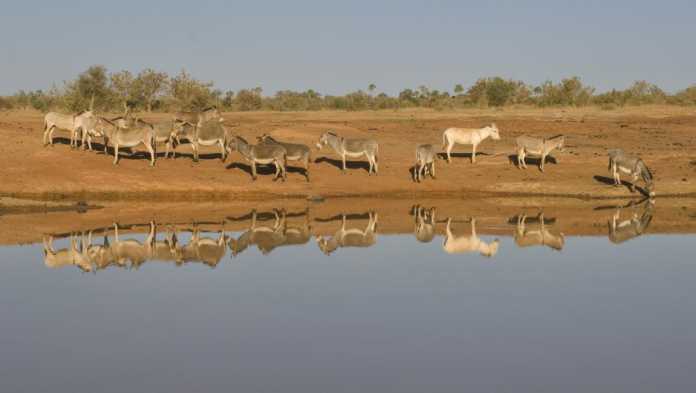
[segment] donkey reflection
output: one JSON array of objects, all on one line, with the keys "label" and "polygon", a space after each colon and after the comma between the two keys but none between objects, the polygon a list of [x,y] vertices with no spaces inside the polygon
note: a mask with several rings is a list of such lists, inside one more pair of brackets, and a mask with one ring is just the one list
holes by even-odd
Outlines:
[{"label": "donkey reflection", "polygon": [[[610,241],[615,244],[619,244],[642,235],[648,227],[653,217],[654,200],[649,198],[645,198],[637,203],[632,202],[624,206],[617,206],[614,214],[608,222],[608,236]],[[632,208],[633,213],[630,218],[620,221],[622,209]],[[637,211],[639,207],[643,207],[639,215]]]},{"label": "donkey reflection", "polygon": [[414,235],[419,242],[428,243],[434,239],[435,235],[435,223],[436,225],[435,216],[436,210],[434,207],[427,209],[419,205],[415,205],[412,209],[412,214],[414,217],[415,222],[414,231]]},{"label": "donkey reflection", "polygon": [[316,236],[317,245],[324,254],[329,255],[341,247],[370,247],[376,243],[376,227],[378,219],[378,214],[371,211],[367,213],[368,219],[368,223],[364,229],[352,228],[346,228],[347,220],[347,214],[340,214],[341,226],[329,239],[322,236]]},{"label": "donkey reflection", "polygon": [[75,266],[84,272],[92,272],[93,268],[86,253],[86,245],[84,237],[78,242],[76,233],[71,233],[69,247],[64,249],[56,250],[53,247],[53,236],[43,236],[44,263],[49,268],[60,268],[66,266]]},{"label": "donkey reflection", "polygon": [[471,236],[457,236],[452,231],[452,218],[447,218],[446,237],[443,243],[443,249],[450,254],[475,252],[479,252],[482,256],[491,257],[497,254],[499,246],[499,240],[496,239],[489,243],[487,243],[478,237],[476,231],[476,218],[470,218],[471,232]]},{"label": "donkey reflection", "polygon": [[192,236],[190,240],[186,245],[175,245],[175,260],[178,267],[184,263],[191,263],[193,262],[202,263],[214,269],[223,258],[225,254],[227,246],[227,237],[224,230],[224,223],[222,224],[217,238],[201,237],[200,233],[199,224],[193,223]]},{"label": "donkey reflection", "polygon": [[[509,219],[510,223],[516,224],[516,229],[513,236],[518,247],[542,246],[546,246],[552,249],[559,251],[564,247],[564,234],[560,232],[554,234],[548,227],[556,222],[554,218],[546,219],[543,212],[539,212],[537,216],[533,218],[529,218],[526,213],[522,213]],[[528,222],[538,224],[536,228],[529,228]]]},{"label": "donkey reflection", "polygon": [[[278,247],[292,245],[299,245],[307,243],[311,237],[308,209],[301,213],[289,214],[283,209],[279,210],[275,209],[272,213],[264,212],[259,213],[254,209],[250,214],[240,217],[228,217],[228,219],[236,221],[251,219],[250,227],[236,239],[230,239],[229,246],[232,251],[232,255],[235,256],[247,249],[251,245],[256,245],[263,255],[267,255]],[[290,226],[287,222],[288,216],[303,216],[304,220],[303,224]],[[270,217],[273,221],[273,225],[258,225],[259,221]]]}]

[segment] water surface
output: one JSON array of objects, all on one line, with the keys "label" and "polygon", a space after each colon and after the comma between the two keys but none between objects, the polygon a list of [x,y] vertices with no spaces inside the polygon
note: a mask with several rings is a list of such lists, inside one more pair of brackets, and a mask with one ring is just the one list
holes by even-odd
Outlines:
[{"label": "water surface", "polygon": [[474,391],[517,392],[642,392],[694,390],[693,368],[696,363],[696,318],[691,307],[696,273],[692,253],[694,237],[688,234],[669,235],[650,233],[651,207],[645,205],[614,220],[615,210],[608,211],[598,236],[564,235],[564,217],[522,213],[505,217],[430,217],[425,209],[404,213],[414,231],[380,233],[380,216],[368,210],[339,216],[311,217],[301,212],[266,211],[202,222],[149,222],[87,228],[71,233],[40,234],[41,243],[0,247],[0,390],[4,392],[44,391],[157,392],[223,391],[278,392],[451,392]]}]

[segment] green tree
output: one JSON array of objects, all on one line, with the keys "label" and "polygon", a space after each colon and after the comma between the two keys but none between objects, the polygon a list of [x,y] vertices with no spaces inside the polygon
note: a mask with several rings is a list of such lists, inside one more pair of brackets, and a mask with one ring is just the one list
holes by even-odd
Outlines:
[{"label": "green tree", "polygon": [[[152,111],[153,104],[166,90],[169,80],[168,74],[162,72],[158,72],[148,68],[139,73],[133,84],[134,86],[135,94],[140,102],[144,103],[145,107],[148,112]],[[206,84],[198,82],[194,80],[180,81],[180,82],[189,83],[189,88],[193,88],[193,93],[205,95],[210,93],[210,89],[213,83]],[[205,101],[206,97],[201,98]]]},{"label": "green tree", "polygon": [[201,110],[213,104],[215,100],[212,94],[212,88],[213,84],[210,82],[202,82],[195,79],[189,75],[186,71],[182,70],[179,74],[171,79],[169,85],[169,93],[171,98],[178,107],[183,110]]},{"label": "green tree", "polygon": [[89,109],[107,109],[111,106],[112,92],[109,85],[109,81],[106,68],[100,65],[90,66],[85,72],[80,74],[76,80],[66,84],[66,93],[65,98],[67,107],[74,111],[79,111]]},{"label": "green tree", "polygon": [[127,106],[135,101],[134,78],[132,74],[128,71],[125,70],[117,73],[112,73],[110,77],[110,86],[113,93],[123,105],[126,110]]}]

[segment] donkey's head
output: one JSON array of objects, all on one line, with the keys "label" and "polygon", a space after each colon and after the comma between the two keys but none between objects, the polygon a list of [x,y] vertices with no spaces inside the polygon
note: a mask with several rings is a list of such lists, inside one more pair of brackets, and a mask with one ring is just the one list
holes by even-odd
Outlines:
[{"label": "donkey's head", "polygon": [[499,130],[496,124],[495,123],[491,123],[491,124],[488,128],[490,131],[491,138],[494,140],[500,140]]},{"label": "donkey's head", "polygon": [[329,138],[333,136],[333,137],[337,136],[329,130],[321,135],[316,145],[319,150],[324,146],[326,146],[329,142]]}]

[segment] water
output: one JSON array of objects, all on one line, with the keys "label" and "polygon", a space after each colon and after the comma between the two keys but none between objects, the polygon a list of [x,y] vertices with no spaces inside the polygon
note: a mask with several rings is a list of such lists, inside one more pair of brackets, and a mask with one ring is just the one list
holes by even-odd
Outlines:
[{"label": "water", "polygon": [[[692,308],[696,268],[692,255],[693,235],[650,234],[650,222],[640,209],[634,221],[619,220],[616,227],[637,228],[647,220],[641,232],[617,244],[610,242],[611,222],[590,236],[560,235],[575,224],[564,217],[528,219],[528,238],[545,222],[545,245],[518,247],[525,239],[509,236],[520,227],[516,220],[477,218],[474,228],[483,244],[472,242],[470,218],[454,218],[448,245],[479,244],[472,252],[448,254],[444,245],[447,217],[436,217],[434,239],[422,243],[411,233],[390,232],[389,215],[374,217],[376,234],[363,236],[364,247],[338,247],[326,256],[314,238],[293,237],[297,245],[269,247],[288,240],[288,226],[299,231],[307,224],[329,242],[341,225],[341,217],[323,221],[297,216],[287,220],[284,240],[271,230],[279,224],[272,215],[259,216],[255,226],[267,232],[254,237],[242,228],[252,225],[249,216],[223,224],[199,223],[199,247],[192,252],[193,224],[155,225],[159,261],[146,252],[150,223],[121,227],[117,243],[112,227],[84,228],[75,238],[78,252],[83,232],[93,231],[91,260],[86,264],[47,267],[42,243],[0,247],[0,392],[184,392],[207,391],[282,392],[627,392],[692,391],[696,348],[696,317]],[[105,236],[112,251],[111,262],[97,266],[94,257]],[[346,228],[369,229],[370,215],[348,216]],[[70,235],[56,234],[50,247],[57,253],[71,248]],[[496,252],[489,252],[495,239],[499,239]],[[225,237],[218,250],[221,229]]]}]

